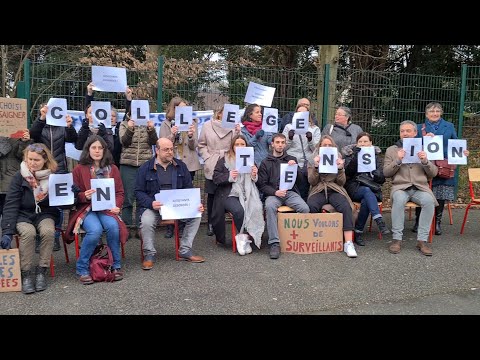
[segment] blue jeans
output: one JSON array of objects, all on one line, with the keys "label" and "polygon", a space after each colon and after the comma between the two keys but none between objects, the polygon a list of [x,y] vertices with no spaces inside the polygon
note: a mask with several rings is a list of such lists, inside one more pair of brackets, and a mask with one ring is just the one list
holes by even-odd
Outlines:
[{"label": "blue jeans", "polygon": [[357,221],[355,228],[358,230],[363,231],[369,215],[371,213],[374,220],[382,216],[379,208],[377,199],[375,195],[369,187],[359,186],[352,199],[353,201],[362,203],[361,205]]},{"label": "blue jeans", "polygon": [[77,274],[81,276],[90,274],[89,265],[89,261],[97,245],[99,244],[103,231],[106,231],[107,244],[111,250],[113,258],[113,269],[121,269],[120,232],[117,220],[113,217],[100,212],[90,211],[84,219],[82,226],[86,233],[81,244],[80,255],[77,261],[76,267]]}]

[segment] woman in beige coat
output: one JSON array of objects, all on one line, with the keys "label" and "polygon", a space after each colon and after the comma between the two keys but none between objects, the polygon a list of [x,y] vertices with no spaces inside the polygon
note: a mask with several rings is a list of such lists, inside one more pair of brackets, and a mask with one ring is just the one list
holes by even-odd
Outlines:
[{"label": "woman in beige coat", "polygon": [[323,206],[328,203],[332,205],[337,211],[343,214],[343,229],[345,242],[344,246],[344,250],[348,257],[358,257],[353,244],[353,231],[354,227],[353,212],[354,205],[343,186],[346,181],[344,166],[344,161],[339,152],[337,162],[338,173],[334,174],[330,173],[319,173],[319,164],[320,160],[319,151],[320,147],[336,147],[335,142],[331,136],[327,135],[323,135],[316,147],[314,153],[313,164],[308,164],[308,178],[311,188],[307,202],[311,213],[317,213],[321,212]]},{"label": "woman in beige coat", "polygon": [[212,120],[205,123],[202,127],[198,144],[198,151],[204,162],[205,186],[205,191],[208,195],[207,202],[208,228],[207,236],[214,236],[212,224],[210,222],[216,185],[213,183],[212,179],[215,167],[219,159],[224,157],[225,153],[229,150],[233,137],[240,134],[240,124],[236,125],[235,129],[226,129],[222,127],[222,119],[224,106],[223,104],[215,109]]}]

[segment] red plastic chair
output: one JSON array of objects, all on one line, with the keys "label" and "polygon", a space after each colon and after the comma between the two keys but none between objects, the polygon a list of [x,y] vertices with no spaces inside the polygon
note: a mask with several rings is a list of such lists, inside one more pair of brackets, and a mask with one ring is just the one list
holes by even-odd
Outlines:
[{"label": "red plastic chair", "polygon": [[[157,227],[161,226],[174,225],[175,251],[176,261],[180,261],[179,250],[180,243],[179,230],[179,220],[160,220],[158,224],[157,223]],[[141,232],[139,228],[140,244],[141,256],[141,260],[142,264],[144,260],[143,249],[143,237]]]}]

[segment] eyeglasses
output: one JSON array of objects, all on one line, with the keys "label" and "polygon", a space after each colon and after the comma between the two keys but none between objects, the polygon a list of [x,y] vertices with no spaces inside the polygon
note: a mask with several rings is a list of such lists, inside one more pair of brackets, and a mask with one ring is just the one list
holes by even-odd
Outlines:
[{"label": "eyeglasses", "polygon": [[172,152],[175,150],[172,148],[161,148],[160,150],[164,152]]},{"label": "eyeglasses", "polygon": [[38,145],[32,144],[28,146],[28,150],[30,151],[39,152],[44,151],[44,148]]},{"label": "eyeglasses", "polygon": [[435,109],[433,110],[429,110],[426,112],[431,113],[441,113],[441,110]]}]

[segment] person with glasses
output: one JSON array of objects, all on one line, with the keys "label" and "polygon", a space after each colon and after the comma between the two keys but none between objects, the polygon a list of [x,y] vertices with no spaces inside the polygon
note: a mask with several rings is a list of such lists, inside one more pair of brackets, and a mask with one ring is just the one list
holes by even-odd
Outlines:
[{"label": "person with glasses", "polygon": [[[65,234],[67,242],[73,241],[74,232],[78,232],[80,225],[86,232],[81,245],[80,254],[76,266],[76,272],[82,285],[89,285],[93,283],[89,267],[90,259],[104,232],[106,232],[106,239],[113,256],[113,265],[114,281],[121,281],[124,275],[121,269],[121,258],[120,241],[126,242],[128,237],[128,230],[119,216],[124,199],[124,189],[119,170],[114,163],[113,158],[106,142],[101,136],[93,135],[87,139],[78,164],[73,171],[73,182],[76,189],[77,199],[76,208],[70,212],[69,221]],[[91,179],[105,179],[113,177],[115,189],[115,207],[109,210],[93,211],[91,199],[96,190],[91,188]]]},{"label": "person with glasses", "polygon": [[359,134],[363,132],[361,127],[351,122],[352,113],[349,107],[343,106],[339,106],[335,113],[335,124],[327,124],[322,131],[322,135],[328,135],[332,137],[337,145],[339,152],[346,146],[349,145],[356,144],[356,140]]},{"label": "person with glasses", "polygon": [[[137,173],[135,187],[135,193],[137,201],[137,218],[140,219],[140,229],[143,241],[143,250],[144,260],[142,264],[142,270],[149,270],[153,268],[157,252],[154,246],[155,232],[156,226],[161,218],[159,212],[162,205],[160,202],[155,200],[155,195],[163,190],[182,189],[194,188],[192,182],[189,170],[184,162],[174,157],[174,145],[172,141],[166,138],[161,138],[157,141],[155,150],[156,156],[145,163],[140,167]],[[195,218],[181,219],[185,224],[184,230],[180,240],[180,244],[179,255],[181,259],[195,263],[203,263],[205,260],[202,256],[194,255],[192,250],[193,242],[201,223],[201,217]],[[203,204],[199,204],[199,211],[203,213],[204,209]]]},{"label": "person with glasses", "polygon": [[[2,237],[0,245],[3,249],[10,249],[14,234],[19,234],[19,248],[22,283],[22,293],[27,294],[45,290],[47,286],[45,275],[49,265],[54,243],[55,225],[59,217],[58,208],[49,206],[48,182],[49,176],[57,170],[58,166],[52,154],[44,143],[34,143],[26,147],[23,153],[23,160],[20,165],[20,170],[13,176],[5,202],[2,223]],[[40,238],[40,252],[38,264],[35,268],[35,240],[38,234]]]},{"label": "person with glasses", "polygon": [[[423,123],[417,125],[417,137],[443,135],[443,143],[444,159],[447,159],[448,143],[448,139],[457,139],[456,131],[453,124],[443,118],[443,107],[438,102],[431,102],[426,105],[425,112],[425,119]],[[445,202],[454,200],[455,177],[447,179],[437,176],[432,179],[432,190],[437,200],[438,204],[435,209],[435,235],[442,235],[441,223]],[[419,218],[422,210],[420,206],[415,209],[416,217],[415,224],[412,230],[414,232],[418,231]],[[469,151],[465,149],[464,154],[468,157]]]},{"label": "person with glasses", "polygon": [[[283,116],[284,117],[278,121],[279,126],[278,131],[280,133],[284,133],[284,130],[287,124],[291,124],[293,118],[294,112],[290,112]],[[300,106],[306,107],[308,110],[306,111],[311,111],[311,105],[310,101],[306,98],[302,98],[297,101],[296,108]],[[318,121],[312,111],[311,113],[312,119],[314,125],[318,126]]]}]

